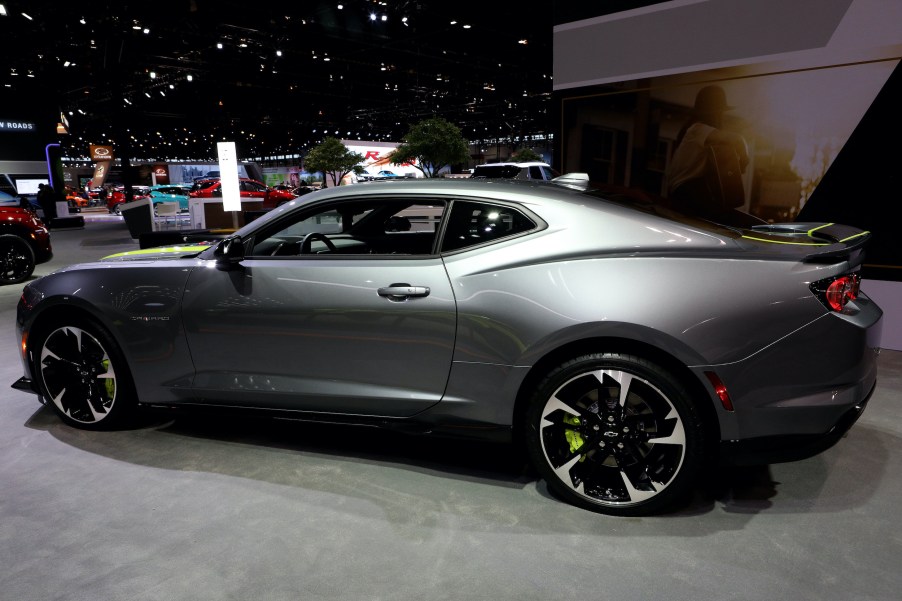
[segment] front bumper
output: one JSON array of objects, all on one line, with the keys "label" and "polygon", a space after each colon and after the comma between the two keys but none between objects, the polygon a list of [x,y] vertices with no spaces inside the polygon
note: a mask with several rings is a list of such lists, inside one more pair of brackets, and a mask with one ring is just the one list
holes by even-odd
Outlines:
[{"label": "front bumper", "polygon": [[11,386],[14,389],[35,394],[40,394],[35,381],[29,378],[23,376],[23,377],[13,383]]}]

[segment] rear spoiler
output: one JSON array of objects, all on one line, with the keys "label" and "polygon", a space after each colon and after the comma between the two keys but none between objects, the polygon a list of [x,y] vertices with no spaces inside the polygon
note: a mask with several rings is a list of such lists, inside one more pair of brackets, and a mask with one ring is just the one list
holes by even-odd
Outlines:
[{"label": "rear spoiler", "polygon": [[[871,237],[871,233],[851,226],[832,223],[778,223],[776,224],[757,225],[750,228],[754,235],[744,235],[745,238],[767,242],[811,247],[811,251],[804,257],[803,262],[818,262],[831,261],[848,257],[865,246]],[[765,236],[772,235],[780,238],[757,238],[753,233],[759,233]]]},{"label": "rear spoiler", "polygon": [[551,182],[560,185],[584,191],[589,188],[589,177],[588,173],[580,172],[571,172],[559,176],[552,179]]}]

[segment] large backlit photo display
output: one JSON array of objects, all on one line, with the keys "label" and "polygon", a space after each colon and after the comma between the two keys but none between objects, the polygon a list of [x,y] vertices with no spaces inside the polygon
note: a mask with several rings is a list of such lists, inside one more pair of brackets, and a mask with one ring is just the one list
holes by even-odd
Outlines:
[{"label": "large backlit photo display", "polygon": [[[836,221],[871,230],[874,236],[868,248],[864,275],[881,279],[902,279],[902,253],[895,242],[891,218],[898,210],[902,153],[893,141],[902,129],[902,74],[902,38],[899,43],[874,47],[783,53],[753,62],[682,71],[663,69],[643,77],[604,82],[603,77],[557,87],[561,120],[560,167],[563,172],[586,172],[593,183],[632,201],[655,203],[702,217],[725,218],[736,224],[763,222]],[[705,147],[704,140],[718,139],[717,151]],[[612,27],[608,19],[599,26]]]}]

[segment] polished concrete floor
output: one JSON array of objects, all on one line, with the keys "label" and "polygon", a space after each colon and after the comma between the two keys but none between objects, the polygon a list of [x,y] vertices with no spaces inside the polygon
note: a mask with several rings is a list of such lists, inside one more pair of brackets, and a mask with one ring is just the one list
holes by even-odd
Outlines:
[{"label": "polished concrete floor", "polygon": [[[687,508],[663,517],[616,519],[577,509],[555,500],[509,448],[412,438],[364,429],[154,413],[141,429],[108,433],[84,432],[65,427],[31,395],[7,388],[0,401],[0,600],[376,600],[508,599],[727,600],[894,600],[902,598],[902,352],[886,351],[880,357],[879,387],[862,419],[838,445],[819,456],[799,462],[752,468],[719,470],[705,477]],[[66,264],[137,247],[120,221],[88,222],[84,230],[52,232],[57,258],[36,270],[39,275]],[[0,289],[0,382],[7,386],[21,375],[13,325],[19,285]]]}]

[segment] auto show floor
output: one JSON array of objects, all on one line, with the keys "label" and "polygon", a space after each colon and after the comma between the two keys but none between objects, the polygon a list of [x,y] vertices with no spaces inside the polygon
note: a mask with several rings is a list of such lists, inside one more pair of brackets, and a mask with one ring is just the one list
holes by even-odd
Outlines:
[{"label": "auto show floor", "polygon": [[[15,308],[22,286],[0,287],[0,384],[6,387],[0,403],[0,598],[12,600],[313,600],[572,599],[894,600],[900,597],[902,544],[902,352],[885,351],[880,355],[878,388],[861,420],[837,446],[810,460],[752,468],[719,469],[705,476],[689,506],[665,517],[609,518],[555,500],[510,447],[416,438],[369,429],[152,412],[140,429],[105,433],[68,429],[32,395],[7,388],[22,375],[14,331]],[[56,258],[35,270],[38,276],[64,265],[138,247],[120,220],[89,221],[83,230],[51,232]]]}]

